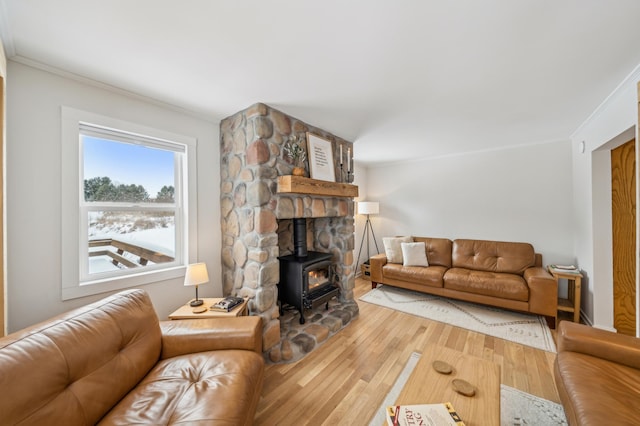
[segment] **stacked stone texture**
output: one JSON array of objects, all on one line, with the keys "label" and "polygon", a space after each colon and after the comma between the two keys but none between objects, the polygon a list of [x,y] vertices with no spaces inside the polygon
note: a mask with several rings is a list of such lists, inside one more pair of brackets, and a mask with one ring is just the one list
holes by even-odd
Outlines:
[{"label": "stacked stone texture", "polygon": [[258,103],[221,121],[221,206],[223,291],[225,295],[237,295],[250,298],[249,307],[251,314],[261,316],[263,320],[263,350],[267,352],[280,343],[280,325],[277,298],[277,285],[279,281],[279,264],[278,257],[292,253],[292,218],[308,218],[308,249],[332,254],[343,302],[352,302],[355,276],[353,253],[354,245],[354,203],[352,198],[314,196],[277,193],[277,178],[281,175],[291,175],[293,167],[284,156],[283,147],[291,135],[302,135],[309,132],[332,141],[335,167],[338,171],[338,148],[341,143],[344,153],[349,147],[353,153],[353,144],[274,109],[262,103]]}]

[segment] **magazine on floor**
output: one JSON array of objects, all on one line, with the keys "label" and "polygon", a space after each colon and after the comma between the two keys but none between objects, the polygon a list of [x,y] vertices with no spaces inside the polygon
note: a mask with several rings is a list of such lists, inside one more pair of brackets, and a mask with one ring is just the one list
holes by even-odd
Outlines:
[{"label": "magazine on floor", "polygon": [[417,425],[421,424],[437,426],[464,426],[464,423],[459,416],[450,402],[445,403],[409,405],[388,406],[386,412],[387,425],[392,426],[402,426]]}]

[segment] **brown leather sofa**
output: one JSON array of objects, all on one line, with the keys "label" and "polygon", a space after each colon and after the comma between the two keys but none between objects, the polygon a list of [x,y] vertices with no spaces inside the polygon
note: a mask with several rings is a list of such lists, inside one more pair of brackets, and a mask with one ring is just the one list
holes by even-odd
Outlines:
[{"label": "brown leather sofa", "polygon": [[527,243],[461,239],[452,240],[440,238],[413,237],[413,242],[424,242],[429,266],[405,266],[401,263],[388,263],[386,254],[375,255],[370,260],[370,273],[373,287],[380,283],[455,299],[537,314],[545,316],[553,328],[557,312],[557,282],[542,265],[542,256],[534,251],[533,246]]},{"label": "brown leather sofa", "polygon": [[159,322],[148,294],[141,290],[128,290],[59,316],[0,339],[0,424],[41,425],[145,424],[152,425],[189,424],[223,424],[251,425],[263,386],[264,362],[261,352],[261,318],[252,316],[247,317],[169,321]]},{"label": "brown leather sofa", "polygon": [[630,336],[622,335],[576,323],[562,321],[558,327],[558,351],[555,363],[554,375],[559,394],[569,425],[635,425],[639,423],[638,404],[640,400],[640,339]]}]

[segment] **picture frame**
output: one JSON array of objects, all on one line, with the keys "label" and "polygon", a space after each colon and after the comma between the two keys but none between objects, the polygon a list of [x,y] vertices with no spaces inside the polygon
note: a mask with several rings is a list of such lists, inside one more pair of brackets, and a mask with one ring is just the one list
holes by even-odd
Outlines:
[{"label": "picture frame", "polygon": [[335,172],[332,142],[314,134],[307,132],[307,148],[309,164],[310,177],[313,179],[335,182]]}]

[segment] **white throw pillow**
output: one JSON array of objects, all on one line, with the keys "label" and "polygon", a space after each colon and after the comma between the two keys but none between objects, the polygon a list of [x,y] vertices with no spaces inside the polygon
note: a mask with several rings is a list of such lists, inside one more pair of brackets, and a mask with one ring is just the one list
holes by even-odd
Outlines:
[{"label": "white throw pillow", "polygon": [[424,242],[415,242],[411,243],[401,243],[401,248],[403,256],[403,266],[429,266],[428,261],[426,255],[426,248]]},{"label": "white throw pillow", "polygon": [[383,238],[383,243],[388,263],[396,263],[403,264],[403,258],[401,246],[402,243],[408,243],[413,241],[413,239],[410,235],[406,237],[387,237]]}]

